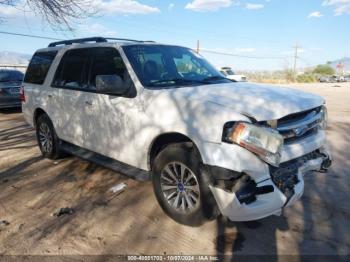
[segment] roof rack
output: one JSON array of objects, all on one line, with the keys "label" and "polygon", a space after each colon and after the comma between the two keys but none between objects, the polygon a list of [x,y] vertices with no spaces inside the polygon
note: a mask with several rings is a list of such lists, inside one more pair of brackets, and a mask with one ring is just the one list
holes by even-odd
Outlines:
[{"label": "roof rack", "polygon": [[49,47],[53,47],[61,45],[70,45],[74,43],[86,43],[93,42],[97,43],[108,42],[108,40],[126,41],[131,42],[136,42],[140,43],[147,42],[155,42],[153,41],[145,41],[129,39],[121,38],[113,38],[95,37],[90,37],[88,38],[84,38],[76,39],[66,40],[55,42],[50,43],[48,46]]},{"label": "roof rack", "polygon": [[118,38],[104,38],[107,40],[115,40],[120,41],[135,42],[143,43],[146,42],[152,42],[152,43],[156,41],[148,40],[136,40],[132,39]]}]

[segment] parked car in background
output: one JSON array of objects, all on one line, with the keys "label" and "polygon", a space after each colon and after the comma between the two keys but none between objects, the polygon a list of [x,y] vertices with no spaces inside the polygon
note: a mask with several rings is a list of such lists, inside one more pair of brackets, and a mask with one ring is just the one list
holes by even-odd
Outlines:
[{"label": "parked car in background", "polygon": [[331,82],[331,78],[328,76],[323,76],[319,77],[319,82],[324,83],[330,83]]},{"label": "parked car in background", "polygon": [[344,79],[345,82],[350,82],[350,76],[345,76]]},{"label": "parked car in background", "polygon": [[222,67],[220,70],[220,72],[224,74],[227,79],[238,82],[243,82],[247,81],[247,77],[243,75],[236,74],[230,67]]},{"label": "parked car in background", "polygon": [[343,76],[338,76],[337,78],[337,82],[346,82],[345,79],[345,77]]},{"label": "parked car in background", "polygon": [[198,225],[209,219],[213,219],[221,213],[233,221],[247,221],[280,214],[284,208],[296,202],[304,192],[304,175],[312,171],[326,171],[332,163],[326,144],[326,133],[327,113],[324,99],[316,95],[287,88],[230,81],[201,56],[189,48],[146,41],[102,38],[97,37],[51,43],[49,47],[38,50],[34,55],[27,70],[22,89],[22,108],[26,121],[35,127],[39,147],[43,155],[50,159],[56,159],[65,151],[106,166],[140,180],[152,179],[155,195],[164,212],[179,223],[190,225]]},{"label": "parked car in background", "polygon": [[15,70],[4,69],[0,69],[0,109],[7,108],[21,107],[20,93],[20,89],[23,79],[24,75],[22,72]]},{"label": "parked car in background", "polygon": [[333,76],[322,76],[319,78],[319,82],[332,83],[342,82],[343,78],[340,78],[340,77],[336,75],[331,75]]}]

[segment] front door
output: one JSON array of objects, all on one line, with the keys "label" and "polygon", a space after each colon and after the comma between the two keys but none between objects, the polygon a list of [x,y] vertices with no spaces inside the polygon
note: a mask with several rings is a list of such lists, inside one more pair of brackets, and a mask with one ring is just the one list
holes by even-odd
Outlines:
[{"label": "front door", "polygon": [[134,112],[136,100],[136,92],[123,61],[117,49],[113,47],[97,47],[90,50],[91,58],[88,81],[88,86],[90,90],[96,90],[96,75],[117,75],[121,77],[124,85],[129,86],[129,91],[125,94],[120,96],[98,93],[90,93],[85,102],[84,113],[86,119],[83,123],[83,128],[85,136],[84,147],[90,150],[118,160],[127,163],[132,164],[128,159],[132,155],[129,151],[132,147],[132,141],[133,137],[128,134],[133,130],[135,124],[139,124],[135,119],[138,114]]}]

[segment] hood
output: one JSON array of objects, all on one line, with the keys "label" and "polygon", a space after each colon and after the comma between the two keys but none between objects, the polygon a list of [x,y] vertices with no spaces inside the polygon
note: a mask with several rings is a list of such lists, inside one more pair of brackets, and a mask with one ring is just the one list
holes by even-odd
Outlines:
[{"label": "hood", "polygon": [[174,92],[175,97],[179,95],[187,100],[200,100],[209,102],[233,109],[238,113],[251,117],[258,121],[279,119],[287,115],[307,110],[321,105],[324,103],[324,99],[317,95],[289,88],[240,82],[232,83],[218,84],[171,89],[165,91]]}]

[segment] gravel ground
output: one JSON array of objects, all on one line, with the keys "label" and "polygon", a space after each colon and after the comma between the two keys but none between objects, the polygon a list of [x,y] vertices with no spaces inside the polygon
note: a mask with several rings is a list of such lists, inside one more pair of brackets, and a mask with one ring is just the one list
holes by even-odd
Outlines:
[{"label": "gravel ground", "polygon": [[[257,221],[246,223],[230,223],[221,218],[196,228],[179,225],[163,214],[155,199],[150,182],[137,182],[119,174],[74,157],[70,157],[57,161],[43,159],[36,144],[35,135],[32,129],[26,125],[20,112],[0,110],[0,255],[58,255],[141,254],[175,254],[218,255],[222,254],[245,255],[319,255],[349,255],[350,245],[350,207],[349,203],[350,171],[350,83],[345,84],[323,84],[297,85],[296,88],[319,94],[326,98],[329,111],[328,139],[334,159],[334,163],[329,173],[317,173],[306,177],[305,193],[301,200],[291,207],[285,209],[284,213],[281,217],[274,216]],[[61,207],[73,207],[75,213],[58,217],[52,215]],[[128,185],[123,192],[114,194],[109,189],[113,186],[122,182]]]}]

